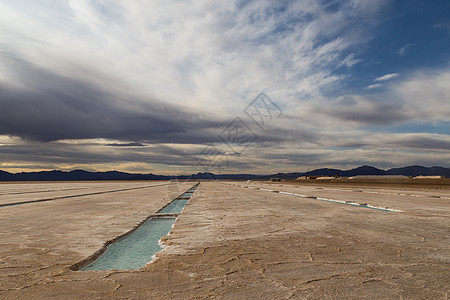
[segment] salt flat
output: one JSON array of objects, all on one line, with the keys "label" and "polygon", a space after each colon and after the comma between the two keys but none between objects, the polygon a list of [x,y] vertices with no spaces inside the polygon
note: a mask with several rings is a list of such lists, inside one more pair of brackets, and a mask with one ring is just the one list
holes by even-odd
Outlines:
[{"label": "salt flat", "polygon": [[167,184],[167,182],[162,183],[158,182],[145,183],[139,182],[120,182],[95,182],[43,183],[16,183],[12,184],[4,183],[0,183],[0,205],[11,203],[14,203],[56,198],[71,197],[88,194],[97,193],[99,194],[104,192],[107,193],[121,189],[125,190],[130,189],[139,189],[148,186]]},{"label": "salt flat", "polygon": [[[0,184],[1,203],[20,202],[28,190],[27,199],[105,191],[112,192],[0,208],[0,299],[147,299],[151,298],[166,299],[214,298],[243,299],[255,298],[278,299],[370,298],[447,299],[450,286],[450,257],[449,248],[450,202],[447,191],[383,188],[356,188],[291,185],[251,182],[203,182],[178,219],[170,235],[162,240],[168,247],[158,254],[158,259],[142,269],[125,271],[71,271],[70,267],[98,250],[104,242],[124,233],[166,204],[175,192],[166,182],[136,182],[98,183],[71,183],[23,184]],[[359,202],[401,210],[401,212],[385,212],[248,188],[247,186],[302,194],[313,197],[322,197]],[[190,187],[194,183],[184,183],[181,189]],[[125,191],[114,190],[133,188]]]}]

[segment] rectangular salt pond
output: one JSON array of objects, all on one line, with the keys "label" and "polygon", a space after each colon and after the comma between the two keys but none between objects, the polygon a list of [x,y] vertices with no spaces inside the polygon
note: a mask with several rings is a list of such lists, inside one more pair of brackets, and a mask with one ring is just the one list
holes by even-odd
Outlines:
[{"label": "rectangular salt pond", "polygon": [[184,193],[178,197],[182,198],[188,198],[192,197],[193,193],[194,192],[186,192]]},{"label": "rectangular salt pond", "polygon": [[175,199],[170,203],[159,211],[157,212],[160,213],[181,213],[181,212],[189,200],[187,199]]},{"label": "rectangular salt pond", "polygon": [[[162,218],[155,217],[148,220],[143,224],[138,227],[135,231],[111,244],[102,255],[89,265],[81,269],[82,271],[97,270],[123,270],[138,269],[145,266],[148,262],[152,260],[152,256],[163,249],[159,243],[161,237],[167,235],[171,229],[176,219],[174,218]],[[178,197],[188,199],[175,199],[165,207],[161,209],[158,213],[181,213],[181,212],[195,191],[196,185]]]},{"label": "rectangular salt pond", "polygon": [[83,271],[96,270],[121,270],[138,269],[143,267],[151,260],[153,255],[163,249],[159,244],[160,237],[167,235],[171,229],[175,221],[175,218],[151,218],[130,234],[120,239],[109,246],[105,253],[92,263],[82,269]]}]

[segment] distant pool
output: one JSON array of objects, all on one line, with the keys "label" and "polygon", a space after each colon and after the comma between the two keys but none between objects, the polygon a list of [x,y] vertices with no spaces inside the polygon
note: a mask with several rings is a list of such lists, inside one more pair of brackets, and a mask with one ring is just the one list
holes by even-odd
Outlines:
[{"label": "distant pool", "polygon": [[186,192],[184,193],[177,198],[185,198],[190,197],[188,198],[192,197],[193,193],[194,192]]},{"label": "distant pool", "polygon": [[185,199],[181,200],[175,199],[169,204],[157,212],[160,213],[181,213],[183,209],[189,200]]}]

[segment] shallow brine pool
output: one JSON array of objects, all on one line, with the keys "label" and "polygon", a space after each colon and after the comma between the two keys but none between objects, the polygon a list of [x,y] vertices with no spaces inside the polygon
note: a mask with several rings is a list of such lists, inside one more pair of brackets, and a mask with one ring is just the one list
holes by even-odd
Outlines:
[{"label": "shallow brine pool", "polygon": [[[163,249],[159,242],[161,238],[169,233],[176,219],[175,217],[159,216],[151,218],[141,225],[133,232],[109,245],[105,252],[92,263],[81,269],[82,271],[99,270],[123,270],[138,269],[144,267],[148,262],[152,260],[152,256]],[[181,213],[198,185],[196,185],[161,209],[158,213],[163,214],[176,214]]]},{"label": "shallow brine pool", "polygon": [[183,209],[189,200],[188,199],[184,199],[180,200],[181,199],[175,199],[169,204],[157,212],[160,213],[181,213]]},{"label": "shallow brine pool", "polygon": [[151,218],[129,235],[122,238],[110,245],[103,255],[102,255],[92,263],[82,269],[83,271],[94,270],[118,270],[137,269],[145,266],[151,260],[153,255],[163,249],[159,244],[160,237],[167,235],[171,229],[175,221],[175,218]]}]

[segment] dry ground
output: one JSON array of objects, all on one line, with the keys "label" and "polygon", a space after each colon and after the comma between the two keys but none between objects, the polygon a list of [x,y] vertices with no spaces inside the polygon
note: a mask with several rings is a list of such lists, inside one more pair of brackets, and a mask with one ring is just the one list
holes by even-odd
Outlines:
[{"label": "dry ground", "polygon": [[[51,201],[14,206],[0,207],[0,299],[186,299],[209,298],[244,299],[340,299],[344,298],[397,299],[447,299],[450,286],[450,254],[449,250],[450,196],[447,189],[420,189],[413,186],[399,187],[311,185],[257,182],[204,182],[179,217],[170,235],[163,239],[168,248],[158,254],[159,259],[139,270],[125,271],[71,271],[70,266],[84,259],[100,248],[103,243],[125,232],[168,202],[171,189],[163,182],[123,182],[119,183],[90,183],[0,184],[0,204],[41,199],[59,198]],[[386,212],[254,189],[262,188],[341,200],[348,200],[397,209],[403,212]],[[68,198],[68,195],[97,194]],[[181,189],[187,189],[193,183],[186,183]]]}]

